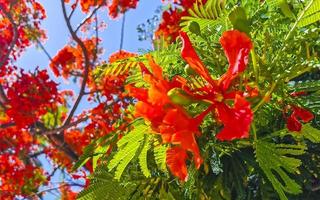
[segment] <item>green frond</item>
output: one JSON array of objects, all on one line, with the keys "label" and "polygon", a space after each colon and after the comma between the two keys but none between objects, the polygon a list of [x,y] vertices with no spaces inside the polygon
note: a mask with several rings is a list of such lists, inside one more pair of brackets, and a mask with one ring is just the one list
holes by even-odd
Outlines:
[{"label": "green frond", "polygon": [[156,163],[159,169],[165,172],[167,172],[166,163],[166,152],[168,148],[169,147],[160,144],[156,145],[155,143],[154,148],[154,155]]},{"label": "green frond", "polygon": [[316,80],[314,81],[310,81],[298,82],[293,85],[294,86],[289,86],[289,90],[296,92],[302,92],[300,91],[308,92],[312,92],[319,91],[320,89],[320,80]]},{"label": "green frond", "polygon": [[118,141],[117,145],[119,149],[119,150],[114,156],[110,162],[108,166],[109,171],[112,171],[116,167],[115,176],[116,179],[120,179],[123,172],[130,162],[136,155],[141,145],[143,145],[144,137],[145,139],[145,134],[147,134],[149,127],[143,124],[134,127],[134,129],[127,134],[121,139]]},{"label": "green frond", "polygon": [[320,20],[320,1],[318,0],[312,0],[308,1],[311,3],[312,2],[311,6],[306,10],[302,16],[301,20],[298,23],[298,27],[304,27],[314,23]]},{"label": "green frond", "polygon": [[132,57],[125,59],[119,60],[112,63],[104,64],[100,66],[97,67],[94,71],[94,76],[98,78],[98,77],[111,76],[117,76],[125,74],[132,69],[134,69],[138,67],[140,62],[142,62],[146,59],[142,56],[135,56],[137,57]]},{"label": "green frond", "polygon": [[297,99],[297,102],[303,106],[304,107],[311,111],[312,113],[316,115],[320,115],[320,91],[318,91],[306,96],[302,96]]},{"label": "green frond", "polygon": [[142,149],[138,158],[139,158],[139,164],[142,171],[145,177],[150,177],[151,175],[150,170],[148,168],[148,151],[150,150],[151,146],[150,141],[151,137],[150,135],[146,135],[145,138],[144,145],[143,143]]},{"label": "green frond", "polygon": [[224,26],[228,23],[228,19],[226,13],[227,13],[225,9],[225,1],[215,0],[208,0],[206,4],[203,4],[200,2],[194,4],[193,9],[189,9],[189,15],[191,16],[187,16],[182,18],[181,26],[186,32],[188,24],[192,21],[197,22],[199,25],[201,30],[206,29],[214,30],[219,29],[228,29]]},{"label": "green frond", "polygon": [[111,133],[109,134],[104,136],[96,140],[93,140],[89,145],[85,147],[83,153],[80,157],[79,159],[74,165],[72,169],[75,170],[79,169],[80,168],[86,164],[92,157],[93,160],[93,164],[94,164],[93,168],[97,167],[96,166],[97,161],[106,153],[109,146],[111,142],[115,141],[115,137],[116,138],[119,136],[117,134]]},{"label": "green frond", "polygon": [[130,198],[130,194],[133,192],[136,187],[135,184],[131,183],[122,184],[118,181],[114,180],[112,174],[107,172],[107,166],[105,165],[100,165],[92,176],[91,183],[89,187],[82,191],[81,191],[77,197],[77,199],[82,200],[90,200],[94,199],[105,200],[115,199],[120,200],[125,200],[129,198]]},{"label": "green frond", "polygon": [[301,160],[291,157],[287,156],[292,156],[301,155],[305,153],[305,146],[301,145],[289,144],[276,144],[268,142],[262,141],[257,141],[255,147],[255,153],[257,161],[259,165],[274,188],[277,192],[281,200],[286,200],[287,198],[285,193],[296,194],[301,193],[301,187],[286,173],[300,173],[298,168],[301,164]]},{"label": "green frond", "polygon": [[300,134],[304,136],[303,137],[307,139],[313,143],[320,143],[320,130],[313,127],[309,124],[307,124],[303,125],[303,126]]}]

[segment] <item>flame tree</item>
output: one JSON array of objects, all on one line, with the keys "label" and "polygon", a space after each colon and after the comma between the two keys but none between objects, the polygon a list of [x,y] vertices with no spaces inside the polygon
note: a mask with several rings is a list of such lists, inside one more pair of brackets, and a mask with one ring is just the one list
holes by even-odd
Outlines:
[{"label": "flame tree", "polygon": [[[72,41],[63,47],[54,56],[50,56],[42,44],[46,38],[46,33],[41,27],[41,21],[46,18],[45,10],[37,0],[2,1],[0,3],[0,25],[2,32],[0,39],[0,199],[27,198],[41,198],[48,190],[59,190],[63,199],[275,199],[315,199],[319,194],[319,150],[320,136],[319,123],[320,107],[319,56],[320,42],[319,33],[320,5],[318,0],[298,1],[235,1],[213,0],[191,1],[182,0],[162,1],[170,5],[163,11],[161,21],[153,36],[153,49],[144,54],[130,53],[121,48],[106,61],[101,59],[103,49],[99,35],[100,20],[97,11],[107,8],[110,18],[117,18],[130,9],[136,8],[139,0],[90,0],[60,0],[62,13]],[[35,69],[32,73],[16,67],[15,63],[26,49],[33,44],[39,45],[46,54],[50,62],[48,68],[56,76],[66,80],[76,79],[79,84],[79,92],[58,89],[58,83],[52,81],[46,70]],[[66,170],[74,180],[61,183],[58,187],[41,190],[41,186],[48,185],[56,170]],[[43,154],[53,162],[54,170],[50,173],[46,172],[38,158]],[[72,24],[71,20],[77,9],[87,15],[77,27]],[[81,104],[84,100],[95,104],[92,109],[80,111]],[[72,189],[72,185],[84,189],[77,195]],[[75,181],[82,178],[83,182]]]}]

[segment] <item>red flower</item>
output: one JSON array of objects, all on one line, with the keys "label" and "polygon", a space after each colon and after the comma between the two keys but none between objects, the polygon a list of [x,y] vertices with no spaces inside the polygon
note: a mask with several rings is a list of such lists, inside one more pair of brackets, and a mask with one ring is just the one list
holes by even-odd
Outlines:
[{"label": "red flower", "polygon": [[215,136],[220,140],[231,140],[239,138],[248,138],[249,136],[248,132],[249,132],[251,122],[253,118],[253,114],[250,108],[250,104],[240,95],[236,95],[234,102],[234,108],[231,108],[225,104],[221,103],[217,107],[218,117],[220,121],[224,124],[224,127],[222,131]]},{"label": "red flower", "polygon": [[[152,74],[142,63],[141,65],[142,73],[143,71],[144,80],[150,84],[150,88],[146,89],[136,88],[132,86],[128,86],[129,94],[139,100],[136,105],[135,109],[136,115],[142,117],[151,122],[151,125],[154,131],[160,134],[164,143],[175,145],[172,150],[167,152],[168,156],[168,164],[170,169],[174,175],[179,177],[181,180],[185,180],[187,176],[187,173],[185,161],[187,158],[187,152],[192,152],[196,167],[199,168],[202,162],[199,149],[196,141],[195,136],[200,135],[198,128],[204,117],[208,112],[206,112],[194,118],[188,115],[185,110],[181,107],[172,103],[167,93],[172,89],[177,87],[180,88],[184,87],[185,81],[183,78],[179,77],[174,78],[171,82],[163,77],[161,67],[156,64],[152,58],[148,55],[149,65],[152,70]],[[178,150],[181,155],[178,160],[175,159],[173,153]]]},{"label": "red flower", "polygon": [[[226,73],[218,81],[211,78],[208,70],[202,62],[193,47],[190,40],[185,32],[180,33],[183,43],[183,47],[181,53],[182,57],[190,66],[194,70],[210,84],[199,90],[206,95],[197,95],[197,98],[209,101],[211,101],[214,109],[216,109],[218,118],[225,125],[221,132],[216,135],[219,140],[231,140],[241,138],[247,138],[249,135],[249,130],[253,117],[253,112],[251,111],[250,104],[244,99],[244,92],[240,91],[228,91],[232,80],[234,80],[240,73],[244,71],[248,61],[248,55],[252,46],[250,39],[245,34],[236,30],[234,31],[226,31],[221,38],[220,41],[230,64]],[[228,101],[232,100],[234,104],[234,108],[230,107]]]},{"label": "red flower", "polygon": [[293,111],[291,115],[287,120],[287,127],[289,131],[293,131],[300,132],[302,127],[302,126],[299,120],[304,121],[302,122],[306,123],[310,121],[314,118],[314,115],[312,113],[305,109],[295,106],[293,106]]},{"label": "red flower", "polygon": [[188,177],[187,170],[186,161],[188,157],[186,151],[179,147],[174,147],[169,149],[168,149],[166,153],[166,162],[169,168],[173,175],[180,178],[180,180],[186,181]]}]

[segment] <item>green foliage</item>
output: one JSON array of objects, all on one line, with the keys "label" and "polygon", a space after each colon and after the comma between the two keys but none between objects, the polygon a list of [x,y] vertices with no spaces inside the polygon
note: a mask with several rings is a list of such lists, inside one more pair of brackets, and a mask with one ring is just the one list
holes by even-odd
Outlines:
[{"label": "green foliage", "polygon": [[[141,124],[136,126],[135,125],[134,129],[120,139],[117,144],[119,150],[114,156],[110,162],[108,166],[109,171],[111,171],[115,168],[116,169],[115,173],[115,177],[116,179],[120,179],[122,174],[127,166],[134,157],[141,153],[142,152],[138,149],[143,149],[145,145],[144,144],[149,142],[149,137],[146,136],[146,134],[149,134],[149,128],[147,125]],[[148,175],[150,174],[146,166],[147,164],[145,163],[146,159],[142,157],[143,155],[147,155],[145,152],[140,158],[141,165],[143,170],[147,170],[143,172]]]},{"label": "green foliage", "polygon": [[204,6],[200,3],[195,3],[192,10],[191,8],[189,11],[190,16],[183,17],[183,19],[181,25],[185,31],[188,29],[188,24],[193,21],[199,24],[201,30],[208,29],[213,30],[217,29],[221,29],[225,30],[228,28],[224,26],[228,23],[227,18],[225,7],[226,1],[214,0],[208,0],[206,4]]},{"label": "green foliage", "polygon": [[61,125],[62,121],[61,121],[63,114],[67,112],[67,108],[63,106],[59,106],[56,111],[52,112],[47,112],[44,116],[43,114],[42,119],[46,128],[51,129],[56,127],[60,125]]},{"label": "green foliage", "polygon": [[289,156],[294,156],[301,155],[305,153],[305,145],[285,144],[276,144],[259,140],[255,145],[255,153],[257,161],[259,165],[272,185],[279,195],[281,200],[287,199],[285,192],[293,194],[298,194],[302,192],[301,187],[286,173],[299,173],[298,167],[302,164],[300,160]]},{"label": "green foliage", "polygon": [[298,26],[300,27],[304,27],[314,23],[320,20],[320,1],[316,0],[310,0],[307,5],[305,10],[303,11],[302,12],[300,16],[301,19],[298,22]]},{"label": "green foliage", "polygon": [[165,146],[158,143],[154,145],[154,150],[153,148],[155,161],[159,169],[165,172],[167,171],[166,164],[166,152],[168,148]]},{"label": "green foliage", "polygon": [[[162,144],[161,140],[146,124],[139,122],[130,127],[117,144],[108,158],[101,157],[100,161],[109,161],[103,171],[117,187],[132,186],[136,187],[127,199],[248,199],[298,199],[306,194],[317,195],[312,191],[314,182],[320,176],[318,151],[320,140],[319,120],[320,110],[320,84],[319,80],[320,30],[318,25],[319,1],[273,0],[262,1],[238,0],[223,1],[215,0],[208,0],[205,5],[197,2],[188,17],[184,17],[181,25],[190,37],[193,45],[202,61],[208,68],[213,78],[218,80],[228,67],[228,62],[219,42],[222,32],[232,28],[247,32],[253,42],[254,48],[251,52],[247,69],[238,80],[234,80],[241,87],[245,84],[256,86],[259,90],[258,98],[249,98],[254,114],[254,122],[248,139],[225,142],[216,141],[214,135],[221,131],[221,125],[214,115],[207,116],[200,128],[203,135],[197,139],[204,163],[198,171],[191,163],[187,162],[189,179],[186,183],[182,183],[168,176],[166,162],[166,151],[171,146]],[[153,51],[144,52],[152,55],[156,62],[162,67],[164,76],[170,79],[177,74],[188,79],[187,86],[195,90],[206,85],[205,81],[188,69],[180,55],[181,43],[179,38],[175,44],[167,45],[162,41],[156,42]],[[140,61],[148,67],[145,55],[136,58],[117,62],[110,65],[101,66],[97,71],[97,75],[117,75],[129,72],[126,83],[141,87],[148,87],[137,65]],[[300,106],[314,113],[316,117],[311,124],[303,124],[301,133],[287,131],[285,127],[293,105]],[[194,102],[187,106],[182,104],[191,116],[196,116],[209,106],[202,102]],[[92,158],[101,144],[97,143],[85,151],[82,161]],[[292,92],[306,92],[299,96],[291,96]],[[112,137],[105,140],[105,148],[109,143]],[[118,133],[113,133],[114,137],[119,137]],[[315,78],[309,77],[315,74]]]},{"label": "green foliage", "polygon": [[104,164],[105,165],[101,165],[97,168],[92,176],[91,183],[89,187],[82,191],[81,191],[77,197],[77,199],[82,200],[90,200],[94,199],[105,200],[115,199],[119,200],[123,199],[124,200],[128,199],[128,198],[134,190],[136,188],[134,183],[128,183],[124,184],[117,181],[113,179],[113,175],[105,170],[108,167]]}]

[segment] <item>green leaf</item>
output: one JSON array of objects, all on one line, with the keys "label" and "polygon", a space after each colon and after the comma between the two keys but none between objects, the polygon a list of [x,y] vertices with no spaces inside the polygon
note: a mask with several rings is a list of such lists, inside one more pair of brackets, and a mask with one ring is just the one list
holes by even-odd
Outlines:
[{"label": "green leaf", "polygon": [[[149,176],[150,172],[148,170],[146,161],[147,151],[149,147],[145,144],[149,143],[149,126],[143,124],[139,124],[135,126],[132,130],[121,139],[117,143],[118,148],[118,152],[116,152],[114,156],[111,160],[108,166],[109,171],[115,169],[115,178],[119,180],[121,177],[124,171],[131,161],[137,156],[139,156],[141,167],[145,175]],[[142,154],[140,158],[141,152]]]},{"label": "green leaf", "polygon": [[151,175],[151,174],[148,168],[148,163],[147,158],[148,160],[148,155],[147,155],[149,150],[151,146],[150,144],[150,140],[151,136],[146,134],[145,139],[142,149],[138,158],[139,158],[139,164],[142,171],[145,177],[150,177]]},{"label": "green leaf", "polygon": [[154,155],[156,163],[160,170],[165,171],[163,172],[167,172],[166,163],[166,152],[168,148],[169,147],[159,144],[154,146]]},{"label": "green leaf", "polygon": [[93,175],[93,177],[89,186],[89,187],[80,192],[78,196],[77,195],[77,199],[82,200],[90,200],[94,199],[105,200],[115,199],[120,200],[124,200],[129,199],[131,194],[137,186],[133,183],[127,182],[126,184],[122,184],[118,181],[114,180],[112,174],[108,173],[107,169],[106,165],[102,165],[97,168],[97,169]]},{"label": "green leaf", "polygon": [[93,167],[95,170],[95,164],[101,156],[103,156],[106,152],[110,144],[110,143],[114,142],[118,138],[118,134],[116,134],[113,132],[96,140],[93,140],[89,145],[85,147],[83,153],[80,157],[79,159],[74,165],[72,169],[73,171],[78,169],[85,165],[90,159],[91,157],[93,160]]},{"label": "green leaf", "polygon": [[239,30],[248,34],[250,33],[250,22],[247,18],[246,13],[244,8],[240,7],[236,7],[230,12],[229,16],[229,20],[230,20],[232,24],[235,29]]},{"label": "green leaf", "polygon": [[317,129],[311,126],[311,124],[304,124],[302,128],[301,133],[296,133],[299,134],[300,134],[305,138],[309,140],[314,143],[320,143],[320,130]]},{"label": "green leaf", "polygon": [[312,24],[320,20],[320,1],[318,0],[311,0],[308,2],[312,4],[307,8],[302,16],[301,20],[298,23],[298,27],[304,27],[308,25]]},{"label": "green leaf", "polygon": [[301,155],[305,153],[306,148],[304,145],[284,144],[276,144],[268,142],[262,141],[257,141],[255,147],[255,153],[257,161],[259,165],[274,188],[277,192],[281,200],[287,200],[286,193],[294,194],[298,194],[302,192],[300,187],[287,173],[294,173],[298,174],[299,172],[298,168],[301,164],[301,160],[287,156],[292,156]]}]

